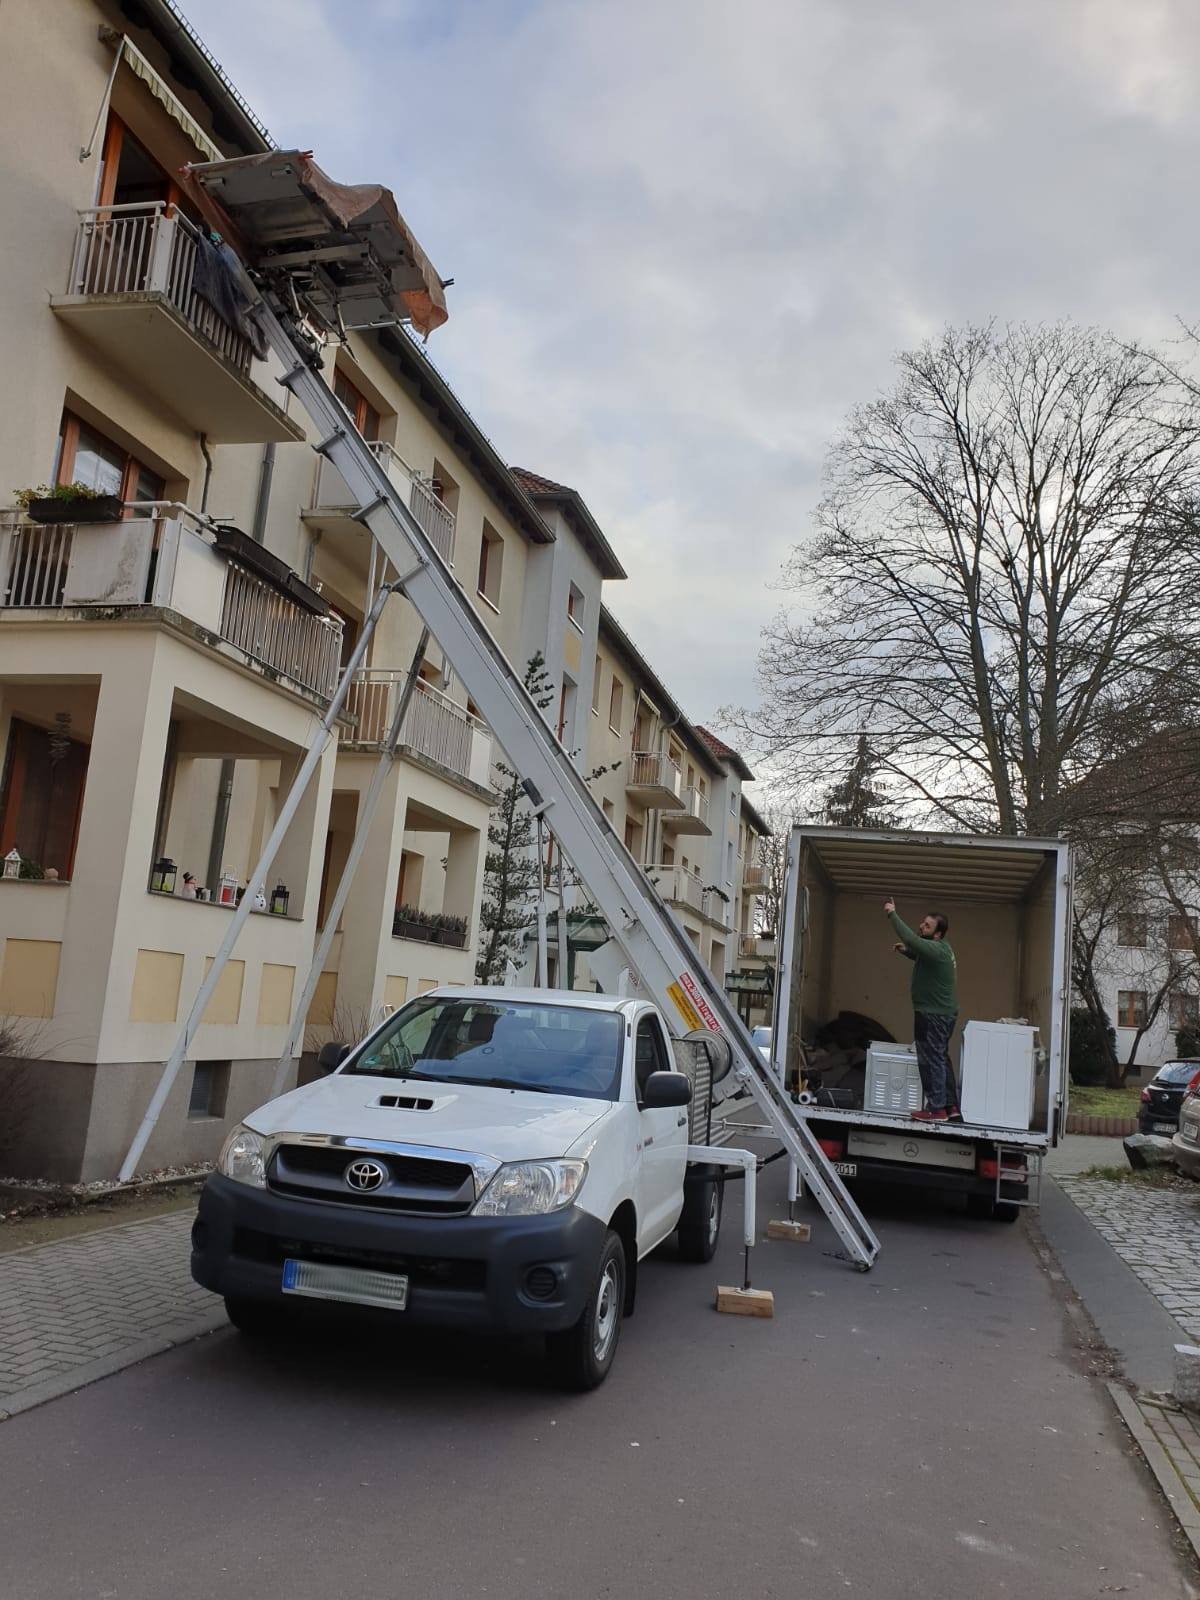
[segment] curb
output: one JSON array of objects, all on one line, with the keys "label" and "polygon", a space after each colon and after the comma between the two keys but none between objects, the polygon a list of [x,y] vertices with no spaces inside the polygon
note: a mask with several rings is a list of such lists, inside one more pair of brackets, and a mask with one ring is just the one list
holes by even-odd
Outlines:
[{"label": "curb", "polygon": [[1110,1381],[1105,1385],[1124,1423],[1155,1477],[1181,1529],[1196,1556],[1200,1559],[1200,1507],[1166,1451],[1144,1420],[1136,1402],[1124,1389]]},{"label": "curb", "polygon": [[129,1346],[109,1356],[78,1366],[0,1400],[0,1423],[48,1402],[74,1392],[156,1355],[214,1332],[229,1324],[222,1308],[197,1321],[175,1325],[159,1335]]},{"label": "curb", "polygon": [[1066,1131],[1067,1135],[1103,1136],[1122,1138],[1137,1131],[1137,1118],[1068,1112]]}]

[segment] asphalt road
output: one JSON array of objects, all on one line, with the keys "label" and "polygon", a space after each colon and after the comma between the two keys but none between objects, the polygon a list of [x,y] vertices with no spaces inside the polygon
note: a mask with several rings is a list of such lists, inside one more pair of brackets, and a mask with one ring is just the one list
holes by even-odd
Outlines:
[{"label": "asphalt road", "polygon": [[[777,1294],[773,1322],[716,1315],[713,1285],[738,1280],[738,1192],[734,1191],[718,1268],[681,1265],[669,1247],[644,1267],[641,1298],[608,1383],[590,1396],[563,1396],[546,1383],[537,1351],[410,1334],[385,1341],[339,1336],[268,1353],[224,1331],[0,1425],[0,1588],[5,1600],[203,1600],[488,1596],[488,1600],[693,1600],[707,1596],[828,1597],[854,1591],[878,1600],[1200,1595],[1164,1508],[1103,1393],[1077,1356],[1057,1288],[1044,1275],[1022,1226],[998,1227],[911,1206],[877,1218],[885,1249],[873,1273],[861,1276],[834,1259],[823,1223],[809,1245],[767,1244],[756,1250],[756,1282]],[[780,1191],[778,1163],[763,1178],[764,1216]]]}]

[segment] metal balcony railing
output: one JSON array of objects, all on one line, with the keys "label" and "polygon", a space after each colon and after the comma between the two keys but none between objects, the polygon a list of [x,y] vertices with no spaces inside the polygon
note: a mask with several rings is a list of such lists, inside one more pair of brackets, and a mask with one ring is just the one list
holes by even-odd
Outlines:
[{"label": "metal balcony railing", "polygon": [[42,525],[13,517],[6,528],[0,548],[0,604],[13,609],[103,607],[110,617],[143,605],[174,611],[222,638],[252,658],[325,698],[331,694],[340,669],[342,626],[339,620],[314,614],[215,548],[211,525],[182,504],[168,502],[128,503],[129,516],[110,523]]},{"label": "metal balcony railing", "polygon": [[220,632],[223,638],[259,662],[280,672],[327,699],[332,693],[341,669],[342,625],[337,620],[312,614],[236,561],[228,561]]},{"label": "metal balcony railing", "polygon": [[686,868],[673,864],[652,864],[643,868],[667,903],[689,908],[702,915],[710,915],[712,898],[711,892],[704,888],[699,877]]},{"label": "metal balcony railing", "polygon": [[[421,683],[412,697],[402,728],[402,744],[462,777],[474,780],[486,775],[490,761],[490,735],[485,725],[439,691]],[[391,725],[407,673],[399,669],[363,669],[354,676],[346,701],[346,711],[356,718],[356,727],[341,732],[342,743],[375,746],[383,742]],[[487,750],[479,751],[479,741],[486,741]]]},{"label": "metal balcony railing", "polygon": [[627,788],[665,790],[678,799],[683,793],[682,773],[677,764],[664,754],[653,752],[640,752],[634,751],[629,760]]},{"label": "metal balcony railing", "polygon": [[[420,476],[387,440],[368,441],[368,446],[447,564],[453,566],[455,531],[455,516],[434,492],[431,481]],[[354,509],[354,500],[344,480],[331,463],[323,459],[318,464],[312,511],[327,508]]]},{"label": "metal balcony railing", "polygon": [[709,820],[709,795],[693,786],[688,786],[683,792],[682,796],[684,813],[707,827]]},{"label": "metal balcony railing", "polygon": [[253,351],[248,340],[195,291],[194,285],[197,254],[202,247],[200,232],[179,210],[161,202],[96,207],[81,211],[68,289],[69,294],[101,297],[132,293],[161,293],[202,337],[244,374],[249,375]]}]

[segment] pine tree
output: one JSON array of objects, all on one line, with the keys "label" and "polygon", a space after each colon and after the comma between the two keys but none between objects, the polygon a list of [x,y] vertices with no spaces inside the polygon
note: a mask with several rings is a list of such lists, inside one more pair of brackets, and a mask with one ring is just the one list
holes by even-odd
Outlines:
[{"label": "pine tree", "polygon": [[[477,954],[476,981],[481,984],[502,984],[509,963],[519,952],[523,935],[531,920],[531,908],[539,889],[540,862],[537,853],[534,820],[519,774],[498,760],[495,771],[506,781],[490,814],[481,901],[479,946]],[[553,702],[553,687],[540,651],[528,663],[524,680],[526,690],[541,711]]]},{"label": "pine tree", "polygon": [[826,788],[819,813],[819,820],[827,825],[863,829],[885,829],[893,825],[892,801],[885,791],[876,784],[877,775],[883,764],[872,748],[866,734],[860,734],[854,757],[844,776]]}]

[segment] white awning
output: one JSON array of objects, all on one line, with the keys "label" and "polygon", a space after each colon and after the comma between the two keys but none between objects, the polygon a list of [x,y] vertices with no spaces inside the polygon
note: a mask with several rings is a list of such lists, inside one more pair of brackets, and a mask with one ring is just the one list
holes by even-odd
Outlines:
[{"label": "white awning", "polygon": [[100,31],[101,38],[117,46],[117,65],[124,63],[136,77],[142,81],[153,96],[201,154],[208,160],[219,161],[224,159],[224,154],[204,131],[148,60],[127,36],[107,27],[102,27]]}]

